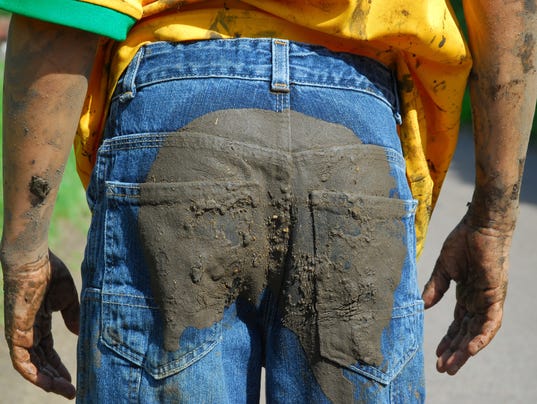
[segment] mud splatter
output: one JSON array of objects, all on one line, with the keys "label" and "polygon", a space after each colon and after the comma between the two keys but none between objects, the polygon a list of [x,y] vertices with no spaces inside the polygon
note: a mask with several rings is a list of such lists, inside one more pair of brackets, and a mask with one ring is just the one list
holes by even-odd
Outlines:
[{"label": "mud splatter", "polygon": [[414,89],[414,82],[412,77],[411,74],[404,74],[398,82],[398,86],[401,92],[412,92]]},{"label": "mud splatter", "polygon": [[222,38],[222,34],[234,36],[233,35],[232,27],[236,25],[236,21],[237,17],[231,14],[227,13],[227,9],[223,9],[225,10],[218,11],[212,23],[209,28],[211,35]]},{"label": "mud splatter", "polygon": [[366,39],[366,33],[367,33],[365,21],[366,21],[370,11],[371,6],[370,1],[358,1],[355,9],[349,22],[350,23],[349,30],[351,32],[357,32],[361,38]]},{"label": "mud splatter", "polygon": [[45,200],[49,194],[51,190],[48,180],[39,176],[32,176],[31,180],[29,184],[29,189],[32,196],[31,199],[31,203],[34,207],[38,205],[43,204]]},{"label": "mud splatter", "polygon": [[314,224],[317,230],[317,256],[321,259],[316,272],[317,280],[317,304],[321,355],[344,366],[355,364],[358,359],[380,367],[383,359],[380,343],[382,331],[389,324],[393,302],[393,294],[400,281],[400,272],[407,253],[403,241],[404,227],[399,219],[406,213],[403,206],[383,198],[362,198],[357,196],[326,192],[313,194],[312,203],[315,214]]},{"label": "mud splatter", "polygon": [[240,296],[250,301],[255,300],[263,289],[264,265],[257,271],[247,270],[254,267],[254,262],[259,255],[264,238],[254,219],[257,215],[258,195],[254,184],[230,184],[207,183],[188,185],[177,185],[165,192],[162,188],[146,184],[142,189],[142,204],[139,215],[141,237],[145,254],[151,269],[152,285],[165,317],[165,348],[171,351],[178,348],[178,339],[186,327],[206,328],[222,318],[223,310]]},{"label": "mud splatter", "polygon": [[524,3],[524,7],[525,11],[531,14],[535,14],[537,11],[537,6],[535,0],[525,0]]},{"label": "mud splatter", "polygon": [[433,83],[433,90],[436,94],[438,91],[442,91],[446,89],[446,81],[444,80],[437,82],[437,80],[434,80]]},{"label": "mud splatter", "polygon": [[513,98],[513,88],[516,86],[520,86],[524,82],[519,79],[512,79],[508,83],[504,84],[499,84],[491,86],[489,90],[490,96],[494,101],[506,98]]},{"label": "mud splatter", "polygon": [[518,56],[520,57],[524,72],[525,74],[536,69],[533,63],[533,57],[535,49],[535,39],[532,33],[525,33],[523,45],[519,51]]}]

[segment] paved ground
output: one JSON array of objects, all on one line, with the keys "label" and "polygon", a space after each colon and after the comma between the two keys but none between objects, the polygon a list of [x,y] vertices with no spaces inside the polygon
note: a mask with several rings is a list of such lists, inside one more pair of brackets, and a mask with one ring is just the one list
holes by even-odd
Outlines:
[{"label": "paved ground", "polygon": [[[428,384],[428,403],[437,404],[449,403],[496,404],[537,402],[537,348],[535,343],[537,332],[537,316],[535,308],[537,304],[537,218],[537,153],[533,150],[528,158],[522,196],[520,219],[513,244],[510,287],[505,309],[505,319],[503,328],[490,346],[467,364],[455,377],[438,374],[434,368],[434,351],[451,320],[453,306],[453,294],[449,293],[440,304],[426,313],[426,368]],[[473,177],[471,139],[462,135],[460,145],[432,221],[425,252],[419,264],[421,283],[425,283],[433,266],[443,240],[464,213],[466,203],[471,197]],[[0,402],[24,404],[65,402],[60,398],[52,397],[30,386],[17,376],[10,366],[5,344],[0,343]],[[75,370],[75,338],[59,331],[56,335],[56,344],[69,369]]]}]

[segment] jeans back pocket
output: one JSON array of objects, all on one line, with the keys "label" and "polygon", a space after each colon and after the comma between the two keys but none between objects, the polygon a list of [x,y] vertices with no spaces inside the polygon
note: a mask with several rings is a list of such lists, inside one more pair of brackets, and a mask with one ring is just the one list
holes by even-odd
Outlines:
[{"label": "jeans back pocket", "polygon": [[[255,185],[230,183],[220,184],[142,184],[106,182],[105,245],[105,265],[102,290],[102,308],[101,341],[106,346],[128,361],[143,368],[157,380],[177,373],[199,360],[216,346],[222,339],[220,318],[224,309],[232,300],[230,296],[243,290],[245,280],[236,271],[241,261],[255,259],[247,247],[256,238],[249,231],[250,208],[255,205]],[[180,258],[177,262],[164,261],[166,265],[157,264],[165,250],[169,257]],[[148,234],[157,237],[149,244],[142,235],[148,228],[152,229]],[[214,287],[214,295],[207,294],[207,283]],[[164,272],[151,275],[151,265]],[[166,343],[170,336],[176,337],[173,341]],[[202,254],[212,248],[213,254]],[[166,239],[159,233],[172,235]],[[176,328],[178,324],[183,325],[180,330]],[[168,316],[177,315],[179,320]],[[196,237],[188,236],[192,231]]]},{"label": "jeans back pocket", "polygon": [[319,350],[322,357],[387,385],[419,347],[421,331],[419,320],[423,305],[418,296],[406,295],[407,301],[397,299],[396,291],[404,282],[405,265],[410,265],[409,252],[414,251],[409,245],[412,241],[415,201],[328,191],[312,191],[311,198],[317,267],[316,280],[316,305],[318,316]]},{"label": "jeans back pocket", "polygon": [[145,183],[140,186],[140,210],[138,216],[138,230],[151,281],[164,319],[164,346],[170,350],[177,349],[178,338],[186,327],[192,326],[201,329],[221,320],[225,308],[232,304],[239,296],[249,301],[256,301],[264,288],[266,275],[266,249],[262,216],[258,210],[260,206],[258,187],[256,183],[244,181],[197,181],[184,183]]}]

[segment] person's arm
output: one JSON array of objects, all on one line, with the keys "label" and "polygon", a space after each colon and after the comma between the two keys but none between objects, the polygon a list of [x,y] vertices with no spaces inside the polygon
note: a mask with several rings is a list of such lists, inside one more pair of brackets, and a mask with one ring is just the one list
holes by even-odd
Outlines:
[{"label": "person's arm", "polygon": [[48,250],[48,232],[50,219],[59,185],[76,130],[87,87],[87,83],[98,39],[98,35],[14,15],[11,22],[5,68],[3,119],[3,138],[4,221],[0,253],[4,283],[4,304],[5,334],[14,368],[26,379],[44,389],[72,398],[75,393],[69,374],[54,350],[50,328],[51,311],[61,310],[66,324],[71,331],[78,334],[78,297],[69,270]]},{"label": "person's arm", "polygon": [[453,321],[437,349],[437,370],[454,375],[468,359],[489,344],[501,326],[508,279],[508,258],[511,241],[517,218],[521,180],[537,95],[537,48],[537,5],[535,1],[463,0],[474,64],[470,82],[474,130],[476,166],[476,178],[474,194],[467,213],[445,242],[431,277],[424,290],[423,297],[427,308],[436,304],[447,290],[452,279],[457,283],[457,300]]}]

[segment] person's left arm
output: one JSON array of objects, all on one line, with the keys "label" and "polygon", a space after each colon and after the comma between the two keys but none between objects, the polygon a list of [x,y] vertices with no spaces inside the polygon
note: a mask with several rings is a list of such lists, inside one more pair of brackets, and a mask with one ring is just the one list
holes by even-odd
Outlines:
[{"label": "person's left arm", "polygon": [[474,193],[467,213],[446,240],[429,281],[424,290],[423,297],[427,309],[436,304],[448,289],[452,280],[457,283],[454,318],[437,350],[437,370],[453,375],[470,359],[490,343],[501,326],[507,289],[510,247],[518,213],[520,187],[537,95],[537,5],[535,1],[515,0],[507,2],[500,0],[463,0],[471,50],[474,61],[470,82],[476,165],[476,173]]}]

